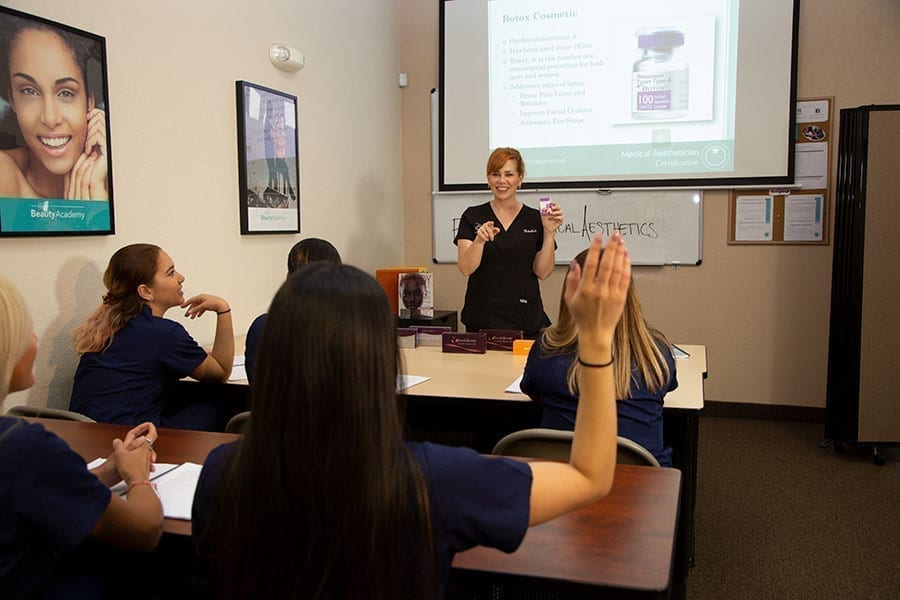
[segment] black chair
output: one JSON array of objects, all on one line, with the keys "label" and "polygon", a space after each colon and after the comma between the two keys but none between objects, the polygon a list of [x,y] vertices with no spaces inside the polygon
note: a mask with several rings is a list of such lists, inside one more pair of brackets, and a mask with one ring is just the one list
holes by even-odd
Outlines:
[{"label": "black chair", "polygon": [[225,433],[229,433],[242,434],[248,423],[250,418],[250,411],[245,411],[238,413],[231,417],[225,427]]}]

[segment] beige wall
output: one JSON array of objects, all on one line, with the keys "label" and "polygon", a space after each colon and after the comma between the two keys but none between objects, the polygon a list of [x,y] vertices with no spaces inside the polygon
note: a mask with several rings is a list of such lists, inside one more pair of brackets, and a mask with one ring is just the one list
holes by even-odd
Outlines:
[{"label": "beige wall", "polygon": [[[231,301],[236,331],[245,332],[252,318],[264,310],[285,273],[285,252],[302,236],[315,235],[332,239],[346,260],[370,271],[381,265],[402,263],[401,143],[400,94],[396,77],[398,62],[398,5],[392,0],[262,0],[255,2],[212,0],[4,0],[4,5],[106,36],[109,72],[110,119],[117,235],[108,237],[0,239],[0,271],[15,282],[31,305],[39,341],[35,388],[8,397],[6,407],[23,403],[67,407],[76,360],[67,334],[100,302],[101,274],[112,251],[130,242],[149,241],[165,247],[186,277],[186,293],[213,292]],[[234,83],[239,78],[299,96],[302,185],[302,235],[240,236],[237,203],[236,117]],[[267,47],[277,41],[299,48],[308,61],[305,69],[293,75],[276,70],[267,59]],[[212,341],[214,318],[204,318],[185,325],[200,342]]]},{"label": "beige wall", "polygon": [[[816,247],[794,246],[769,247],[727,246],[728,192],[710,191],[704,196],[703,263],[697,267],[637,267],[635,277],[647,317],[674,341],[707,345],[709,370],[706,392],[707,400],[820,407],[825,405],[826,371],[832,246]],[[838,108],[867,104],[900,102],[900,79],[894,76],[900,51],[900,4],[894,0],[802,0],[801,5],[798,96],[834,96]],[[402,93],[405,256],[407,264],[430,264],[432,255],[430,194],[429,91],[437,85],[438,41],[438,3],[419,0],[400,0],[400,69],[409,74],[410,84]],[[461,309],[466,281],[454,265],[431,265],[436,275],[436,307],[447,309]],[[542,287],[547,313],[555,318],[565,268],[559,266]]]}]

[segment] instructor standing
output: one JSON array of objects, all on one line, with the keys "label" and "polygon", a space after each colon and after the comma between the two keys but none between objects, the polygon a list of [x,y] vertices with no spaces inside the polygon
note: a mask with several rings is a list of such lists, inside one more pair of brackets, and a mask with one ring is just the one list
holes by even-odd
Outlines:
[{"label": "instructor standing", "polygon": [[550,322],[543,309],[538,280],[546,279],[552,272],[555,262],[555,235],[563,220],[562,210],[553,203],[544,215],[535,209],[524,205],[515,196],[524,179],[525,167],[520,152],[512,148],[496,148],[489,157],[486,170],[487,181],[493,196],[490,202],[467,208],[462,215],[454,242],[458,248],[458,265],[461,272],[469,277],[462,317],[468,331],[492,328],[523,330],[526,338],[535,338]]}]

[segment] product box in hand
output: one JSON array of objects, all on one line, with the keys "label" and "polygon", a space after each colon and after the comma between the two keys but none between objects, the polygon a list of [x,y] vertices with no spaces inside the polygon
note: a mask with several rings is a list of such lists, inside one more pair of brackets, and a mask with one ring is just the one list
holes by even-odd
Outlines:
[{"label": "product box in hand", "polygon": [[411,267],[400,267],[382,268],[376,270],[376,278],[385,291],[391,306],[394,314],[398,314],[398,274],[407,273],[427,272],[427,267]]},{"label": "product box in hand", "polygon": [[449,326],[414,326],[411,328],[417,330],[417,342],[418,346],[442,346],[442,334],[452,331]]},{"label": "product box in hand", "polygon": [[416,273],[398,273],[397,288],[398,315],[402,318],[434,317],[433,290],[433,273],[414,272]]},{"label": "product box in hand", "polygon": [[482,329],[481,332],[486,334],[486,346],[487,350],[513,351],[513,341],[523,339],[523,330]]},{"label": "product box in hand", "polygon": [[417,348],[417,331],[412,328],[397,328],[398,347],[403,348]]},{"label": "product box in hand", "polygon": [[451,332],[442,334],[442,351],[446,353],[458,353],[485,354],[486,350],[486,334],[482,332],[466,332],[462,333],[456,332]]}]

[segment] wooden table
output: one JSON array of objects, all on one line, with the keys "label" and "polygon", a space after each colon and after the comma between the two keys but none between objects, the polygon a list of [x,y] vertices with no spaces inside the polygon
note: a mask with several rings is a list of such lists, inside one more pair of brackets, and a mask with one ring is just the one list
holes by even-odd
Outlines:
[{"label": "wooden table", "polygon": [[[122,439],[130,428],[126,426],[96,423],[90,423],[40,418],[29,418],[28,421],[42,424],[47,430],[53,432],[67,442],[71,448],[88,462],[101,457],[106,458],[112,451],[112,440],[117,437]],[[159,428],[159,439],[153,444],[157,454],[157,463],[178,463],[189,462],[203,464],[210,451],[221,444],[236,440],[239,436],[230,434]],[[191,522],[187,521],[167,518],[164,522],[164,532],[182,535],[191,535]]]},{"label": "wooden table", "polygon": [[529,529],[520,548],[510,555],[490,548],[477,547],[457,555],[453,564],[455,577],[474,575],[483,579],[489,574],[492,580],[514,577],[524,579],[529,588],[546,587],[553,592],[592,596],[605,590],[642,595],[649,597],[665,597],[670,586],[681,474],[676,470],[618,464],[611,493],[600,502]]},{"label": "wooden table", "polygon": [[[656,596],[665,594],[670,582],[680,489],[680,474],[677,470],[618,465],[612,492],[603,500],[531,529],[518,550],[511,555],[481,546],[459,554],[454,562],[455,577],[488,577],[495,581],[511,578],[533,585],[549,584],[555,590],[570,589],[574,592],[609,589]],[[86,462],[109,454],[113,437],[123,437],[128,428],[123,426],[48,419],[31,419],[64,439]],[[237,439],[237,435],[160,428],[158,441],[154,445],[160,462],[203,462],[210,450],[221,444]],[[166,519],[163,531],[180,536],[191,536],[190,522]]]}]

